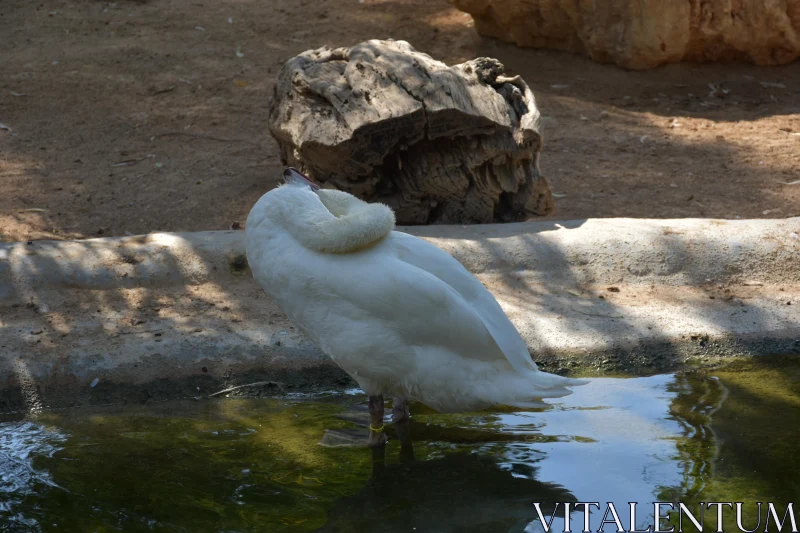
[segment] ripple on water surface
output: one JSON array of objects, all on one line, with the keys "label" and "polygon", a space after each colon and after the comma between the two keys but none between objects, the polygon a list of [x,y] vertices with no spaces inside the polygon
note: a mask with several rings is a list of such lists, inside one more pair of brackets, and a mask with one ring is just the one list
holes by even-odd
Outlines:
[{"label": "ripple on water surface", "polygon": [[[628,502],[677,501],[733,501],[786,503],[799,500],[800,488],[794,479],[796,442],[800,441],[800,367],[792,363],[707,376],[664,375],[627,379],[595,379],[545,410],[484,412],[444,416],[412,405],[411,450],[392,438],[383,455],[361,448],[319,446],[325,431],[359,432],[365,419],[365,396],[351,393],[277,399],[226,399],[204,402],[179,402],[120,410],[113,408],[43,413],[25,420],[0,423],[0,532],[84,532],[139,531],[232,532],[321,531],[514,532],[542,530],[531,502],[541,502],[548,513],[556,502],[615,502],[624,524],[628,524]],[[636,522],[653,523],[645,511]],[[603,516],[591,516],[595,530]]]}]

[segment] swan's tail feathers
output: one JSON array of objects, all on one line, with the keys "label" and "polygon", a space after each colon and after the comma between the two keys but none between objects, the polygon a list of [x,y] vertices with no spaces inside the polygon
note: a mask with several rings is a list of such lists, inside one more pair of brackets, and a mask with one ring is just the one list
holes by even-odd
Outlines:
[{"label": "swan's tail feathers", "polygon": [[546,402],[541,401],[535,400],[523,401],[516,401],[509,406],[524,409],[542,409],[550,407]]},{"label": "swan's tail feathers", "polygon": [[539,371],[528,374],[530,382],[537,388],[550,389],[555,388],[579,386],[587,384],[589,381],[573,378],[569,378],[553,374]]},{"label": "swan's tail feathers", "polygon": [[507,389],[511,397],[505,403],[511,406],[523,408],[532,408],[543,407],[547,405],[543,400],[548,399],[560,398],[572,394],[571,387],[587,384],[586,380],[568,378],[539,371],[533,371],[513,380],[513,384]]}]

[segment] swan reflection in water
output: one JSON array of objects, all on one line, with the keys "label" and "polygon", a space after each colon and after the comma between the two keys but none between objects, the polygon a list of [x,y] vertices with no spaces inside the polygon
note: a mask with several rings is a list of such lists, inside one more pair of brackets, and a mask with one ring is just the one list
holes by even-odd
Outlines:
[{"label": "swan reflection in water", "polygon": [[373,448],[373,473],[363,488],[357,493],[337,500],[332,506],[326,523],[318,532],[361,532],[365,531],[402,532],[412,531],[445,533],[452,532],[521,532],[538,517],[533,502],[540,502],[543,514],[547,517],[553,513],[555,502],[576,502],[576,498],[568,489],[556,484],[535,480],[536,468],[530,466],[524,474],[501,467],[494,458],[479,453],[450,453],[442,457],[418,462],[414,457],[413,447],[407,433],[409,422],[395,424],[401,443],[400,462],[386,465],[385,448]]},{"label": "swan reflection in water", "polygon": [[[710,419],[723,405],[728,393],[720,381],[712,378],[660,375],[626,380],[598,378],[575,394],[544,410],[476,413],[451,418],[427,414],[423,406],[414,406],[411,421],[388,428],[390,439],[401,443],[400,464],[384,465],[382,450],[376,450],[372,476],[357,494],[338,500],[330,510],[328,523],[319,531],[371,531],[379,528],[394,531],[491,531],[542,531],[533,502],[540,502],[545,521],[551,519],[555,502],[614,502],[624,524],[629,524],[628,502],[637,500],[642,508],[652,501],[701,501],[710,480],[720,447]],[[362,445],[368,422],[367,413],[349,412],[338,416],[361,427],[353,430],[328,430],[321,445]],[[563,505],[556,511],[553,531],[563,530]],[[436,459],[415,462],[410,435],[418,445],[419,455]],[[592,531],[599,528],[603,513],[591,512]],[[584,523],[583,511],[572,514],[573,526]],[[650,519],[645,512],[636,522],[643,530]],[[469,450],[469,455],[448,448]]]}]

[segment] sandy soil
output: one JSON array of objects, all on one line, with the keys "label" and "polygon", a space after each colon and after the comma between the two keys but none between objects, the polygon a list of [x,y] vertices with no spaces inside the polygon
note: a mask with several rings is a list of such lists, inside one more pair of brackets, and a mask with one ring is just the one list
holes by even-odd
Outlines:
[{"label": "sandy soil", "polygon": [[676,65],[645,72],[631,72],[560,52],[525,50],[476,35],[470,18],[442,0],[196,0],[149,0],[106,2],[91,0],[8,0],[0,4],[0,124],[0,151],[0,241],[135,234],[158,230],[175,231],[225,229],[244,219],[253,202],[276,182],[280,167],[277,149],[265,126],[274,78],[283,61],[304,50],[324,45],[346,46],[371,38],[401,38],[437,58],[453,64],[478,56],[496,56],[532,86],[544,116],[545,147],[541,165],[558,195],[557,219],[612,216],[661,217],[779,218],[800,215],[800,185],[786,185],[800,179],[800,63],[774,69],[742,65]]}]

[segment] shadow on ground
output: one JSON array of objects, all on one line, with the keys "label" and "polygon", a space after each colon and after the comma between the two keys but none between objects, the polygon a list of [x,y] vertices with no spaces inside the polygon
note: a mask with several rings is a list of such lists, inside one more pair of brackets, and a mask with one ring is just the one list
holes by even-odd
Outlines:
[{"label": "shadow on ground", "polygon": [[[7,2],[0,9],[4,46],[0,59],[0,122],[12,129],[0,131],[0,240],[9,241],[220,229],[242,220],[257,198],[276,183],[280,165],[277,147],[266,130],[267,108],[275,76],[283,61],[304,50],[324,45],[349,45],[371,38],[399,38],[450,64],[485,55],[498,57],[513,74],[521,74],[535,92],[542,111],[545,145],[541,168],[559,194],[558,219],[614,216],[754,218],[791,216],[800,212],[800,187],[783,185],[798,179],[800,72],[796,67],[762,68],[745,65],[675,65],[644,72],[630,72],[561,52],[526,50],[476,35],[468,17],[445,2],[400,1],[226,2],[202,5],[166,0],[112,3],[50,0],[37,4]],[[729,90],[725,97],[709,96],[709,84]],[[763,87],[761,81],[784,84],[787,88]]]}]

